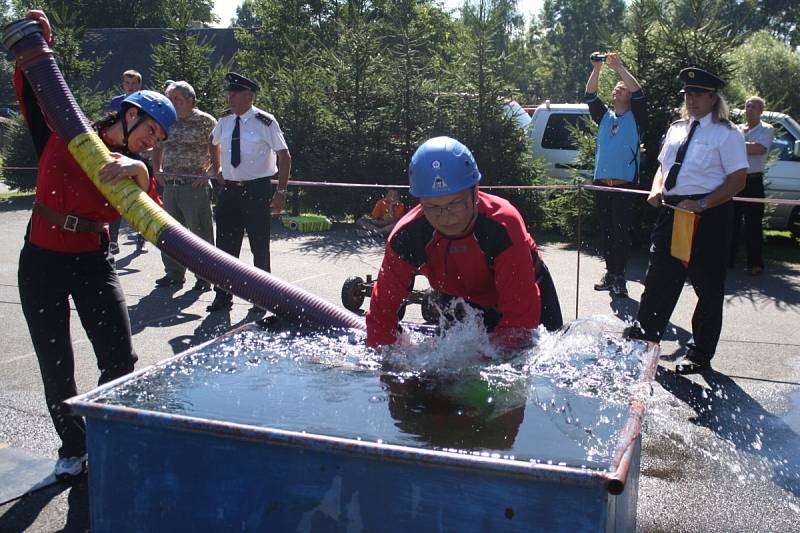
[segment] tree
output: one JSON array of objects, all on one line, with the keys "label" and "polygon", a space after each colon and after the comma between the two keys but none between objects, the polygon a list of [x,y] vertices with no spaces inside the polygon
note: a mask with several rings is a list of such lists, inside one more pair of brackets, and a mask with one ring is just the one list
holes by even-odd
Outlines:
[{"label": "tree", "polygon": [[190,29],[192,13],[188,0],[176,0],[169,13],[170,27],[175,28],[168,31],[163,44],[153,46],[153,69],[150,75],[158,88],[168,79],[188,81],[195,89],[198,107],[214,116],[220,116],[226,105],[222,89],[224,76],[231,65],[220,62],[214,66],[210,62],[210,58],[214,51],[214,43],[200,37]]},{"label": "tree", "polygon": [[[158,28],[169,27],[169,17],[170,7],[175,3],[171,0],[14,0],[17,13],[21,15],[33,5],[44,10],[48,15],[53,12],[68,8],[73,12],[81,14],[81,25],[86,28]],[[206,23],[219,22],[213,12],[214,0],[187,0],[191,19]]]},{"label": "tree", "polygon": [[623,16],[625,5],[623,0],[545,0],[538,21],[543,33],[538,49],[539,60],[547,63],[552,74],[542,96],[558,101],[568,102],[581,100],[589,69],[589,57],[592,52],[606,49],[605,45],[611,41],[612,34],[622,29]]},{"label": "tree", "polygon": [[446,66],[452,62],[454,56],[456,25],[444,11],[428,2],[413,0],[393,2],[387,11],[383,39],[386,58],[382,91],[385,96],[380,119],[383,123],[383,130],[387,136],[387,149],[393,160],[393,175],[404,175],[413,152],[430,132],[431,120],[436,114],[436,92],[446,84],[445,78]]},{"label": "tree", "polygon": [[526,161],[527,143],[524,133],[502,110],[502,101],[512,96],[512,87],[504,76],[505,64],[514,60],[494,48],[496,42],[505,42],[505,38],[498,38],[497,33],[506,31],[503,17],[498,17],[492,12],[489,0],[477,0],[475,4],[470,4],[471,14],[463,17],[464,31],[459,37],[460,52],[449,73],[451,82],[464,95],[459,106],[452,111],[450,127],[471,150],[484,169],[492,169],[484,183],[529,184],[534,177]]},{"label": "tree", "polygon": [[[681,68],[696,66],[710,70],[724,79],[731,80],[736,67],[732,52],[741,43],[741,37],[736,31],[719,18],[719,11],[711,8],[701,0],[684,0],[665,2],[654,0],[632,0],[625,23],[629,29],[624,38],[621,50],[626,63],[641,83],[649,102],[650,126],[643,139],[646,149],[646,160],[642,168],[643,181],[647,186],[655,170],[661,135],[666,131],[672,110],[683,103],[680,94],[681,84],[677,76]],[[676,24],[674,20],[682,20],[683,24]]]},{"label": "tree", "polygon": [[738,74],[736,82],[742,95],[757,94],[765,99],[769,110],[782,111],[796,118],[800,115],[800,95],[796,89],[800,84],[800,52],[764,30],[754,34],[732,54],[733,60],[738,67]]},{"label": "tree", "polygon": [[259,21],[256,11],[256,0],[244,0],[237,8],[235,17],[231,22],[231,27],[248,28],[258,27]]},{"label": "tree", "polygon": [[[81,59],[79,52],[84,30],[79,21],[78,12],[71,10],[66,4],[62,4],[47,14],[53,28],[53,46],[55,58],[67,84],[70,88],[80,107],[87,116],[98,116],[103,105],[104,95],[96,90],[93,81],[93,77],[104,57],[93,60]],[[4,156],[4,165],[10,167],[36,167],[37,158],[27,129],[19,118],[17,126],[10,130],[8,144]],[[2,178],[10,187],[26,190],[35,188],[35,172],[24,171],[18,173],[4,172]]]},{"label": "tree", "polygon": [[[8,59],[5,54],[0,54],[0,106],[5,107],[16,104],[16,99],[13,90],[13,78],[14,67],[13,62]],[[0,24],[4,27],[11,22],[13,18],[9,12],[10,7],[8,0],[0,0]]]},{"label": "tree", "polygon": [[[262,0],[252,5],[256,21],[252,29],[237,31],[237,38],[241,44],[237,59],[243,72],[257,80],[263,88],[256,105],[274,114],[283,129],[292,157],[292,174],[295,179],[325,181],[331,174],[331,162],[340,154],[335,151],[331,142],[339,132],[333,125],[335,118],[332,114],[329,91],[333,83],[326,67],[331,58],[327,50],[327,44],[321,36],[329,23],[331,5],[325,2],[310,4],[297,0]],[[312,191],[308,194],[327,194],[323,191]]]}]

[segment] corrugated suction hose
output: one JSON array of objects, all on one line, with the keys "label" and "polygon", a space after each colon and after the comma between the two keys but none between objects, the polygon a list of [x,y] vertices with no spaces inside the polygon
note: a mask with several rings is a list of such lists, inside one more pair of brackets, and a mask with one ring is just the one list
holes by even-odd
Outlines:
[{"label": "corrugated suction hose", "polygon": [[366,329],[363,318],[260,270],[244,263],[209,244],[189,231],[152,201],[150,197],[130,180],[125,180],[112,186],[99,181],[99,170],[112,159],[108,149],[94,131],[91,123],[81,110],[65,81],[43,36],[38,22],[24,18],[7,26],[3,33],[3,44],[15,55],[22,70],[37,96],[40,106],[81,167],[100,191],[135,229],[156,246],[197,275],[252,303],[290,320],[308,321],[324,326]]}]

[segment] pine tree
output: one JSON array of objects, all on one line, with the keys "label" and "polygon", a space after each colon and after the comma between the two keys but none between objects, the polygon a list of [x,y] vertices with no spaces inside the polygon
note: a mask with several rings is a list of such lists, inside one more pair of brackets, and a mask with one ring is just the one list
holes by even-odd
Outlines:
[{"label": "pine tree", "polygon": [[202,37],[190,28],[192,13],[188,0],[176,0],[169,11],[169,24],[172,29],[167,31],[164,42],[153,47],[152,55],[153,63],[151,78],[157,87],[161,87],[167,79],[187,81],[195,90],[197,98],[197,107],[214,116],[220,116],[226,106],[223,89],[224,74],[230,69],[230,64],[219,62],[215,65],[211,64],[210,59],[215,49],[212,41]]}]

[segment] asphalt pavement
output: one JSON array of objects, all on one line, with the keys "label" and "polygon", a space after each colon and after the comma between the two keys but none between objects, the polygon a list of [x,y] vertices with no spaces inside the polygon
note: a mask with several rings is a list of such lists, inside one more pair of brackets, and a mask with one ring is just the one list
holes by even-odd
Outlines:
[{"label": "asphalt pavement", "polygon": [[[763,276],[751,277],[741,269],[729,272],[724,325],[713,372],[692,376],[678,376],[673,362],[665,360],[659,369],[644,429],[638,508],[639,531],[800,531],[800,507],[800,269],[798,265],[770,263]],[[18,255],[30,210],[30,198],[0,203],[0,333],[5,348],[0,352],[0,444],[43,458],[54,458],[59,443],[46,410],[38,368],[19,303],[16,274]],[[117,263],[129,308],[140,369],[259,317],[249,314],[250,303],[237,299],[230,313],[206,313],[214,292],[198,293],[190,290],[195,280],[190,273],[183,288],[155,288],[155,280],[164,274],[159,252],[149,243],[147,253],[137,255],[130,232],[123,226]],[[377,274],[382,256],[382,243],[351,226],[337,225],[330,232],[303,234],[287,231],[275,223],[271,262],[276,276],[338,304],[343,281],[351,275]],[[643,250],[633,256],[629,269],[629,298],[612,300],[608,294],[591,289],[603,272],[603,262],[594,254],[578,254],[572,245],[540,243],[559,292],[565,318],[612,313],[624,318],[635,315],[647,261]],[[87,483],[83,478],[72,485],[55,484],[0,506],[0,531],[85,531],[89,528]],[[690,286],[686,286],[661,349],[664,358],[675,359],[682,354],[691,329],[691,315],[696,299]],[[73,341],[76,353],[76,378],[80,392],[90,390],[99,378],[93,352],[74,312]],[[408,309],[406,319],[420,318],[418,305]],[[246,245],[242,258],[252,261]]]}]

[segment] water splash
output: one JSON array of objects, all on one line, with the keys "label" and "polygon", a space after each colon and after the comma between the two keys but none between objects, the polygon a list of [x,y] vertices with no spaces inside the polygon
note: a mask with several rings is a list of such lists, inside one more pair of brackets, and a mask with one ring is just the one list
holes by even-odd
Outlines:
[{"label": "water splash", "polygon": [[531,331],[532,347],[510,355],[496,352],[477,312],[435,338],[413,331],[405,333],[398,344],[380,351],[364,349],[361,334],[348,331],[270,333],[249,328],[199,350],[153,368],[135,380],[114,388],[98,401],[143,409],[281,429],[498,457],[606,469],[610,468],[621,430],[629,414],[629,400],[637,394],[646,344],[619,339],[624,323],[610,317],[592,317],[575,322],[560,332]]}]

